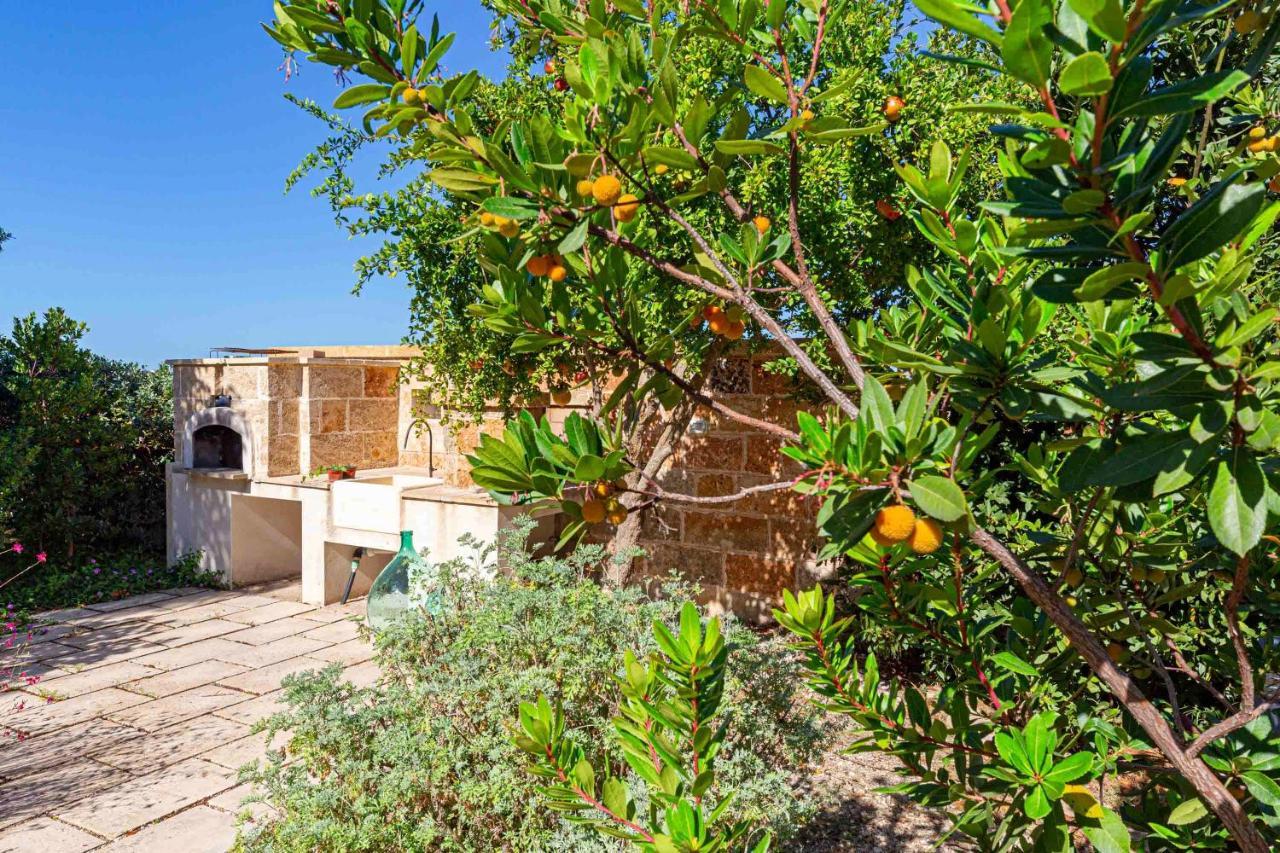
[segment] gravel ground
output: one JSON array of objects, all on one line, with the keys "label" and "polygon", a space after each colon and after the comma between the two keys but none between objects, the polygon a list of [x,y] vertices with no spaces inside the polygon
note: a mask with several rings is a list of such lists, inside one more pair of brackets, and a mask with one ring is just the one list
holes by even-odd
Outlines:
[{"label": "gravel ground", "polygon": [[[949,824],[944,816],[918,806],[905,797],[875,793],[877,787],[896,784],[901,780],[896,759],[884,753],[845,754],[833,750],[803,783],[811,786],[820,804],[820,812],[785,849],[793,853],[865,853],[869,851],[891,851],[907,853],[932,851]],[[958,850],[947,843],[941,850]],[[834,743],[844,740],[837,732]]]}]

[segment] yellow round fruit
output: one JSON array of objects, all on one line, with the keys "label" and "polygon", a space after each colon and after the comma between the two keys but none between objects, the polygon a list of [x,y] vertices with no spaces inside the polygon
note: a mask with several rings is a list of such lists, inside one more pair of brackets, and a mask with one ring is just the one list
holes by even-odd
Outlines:
[{"label": "yellow round fruit", "polygon": [[807,123],[812,121],[816,117],[812,110],[808,109],[804,109],[800,114],[801,121],[807,124]]},{"label": "yellow round fruit", "polygon": [[1167,182],[1171,187],[1178,188],[1186,184],[1188,179],[1180,176],[1169,177]]},{"label": "yellow round fruit", "polygon": [[897,543],[905,541],[911,536],[916,524],[916,518],[914,513],[908,506],[898,504],[883,508],[877,512],[874,523],[874,528],[885,539],[890,542]]},{"label": "yellow round fruit", "polygon": [[614,213],[617,219],[622,222],[629,222],[634,218],[640,207],[638,198],[633,194],[628,193],[620,196],[614,208]]},{"label": "yellow round fruit", "polygon": [[762,215],[754,217],[753,223],[758,233],[762,235],[770,229],[771,225],[771,219]]},{"label": "yellow round fruit", "polygon": [[1083,573],[1077,568],[1073,567],[1066,572],[1065,579],[1067,585],[1074,588],[1080,586],[1083,581]]},{"label": "yellow round fruit", "polygon": [[741,339],[745,332],[745,324],[740,320],[729,320],[723,334],[726,339],[735,341]]},{"label": "yellow round fruit", "polygon": [[627,517],[627,509],[615,498],[611,498],[605,503],[607,512],[606,516],[609,522],[615,526],[621,524]]},{"label": "yellow round fruit", "polygon": [[594,484],[593,489],[596,495],[601,498],[607,498],[614,494],[615,488],[613,484],[607,481],[600,481]]},{"label": "yellow round fruit", "polygon": [[1068,606],[1073,608],[1079,603],[1075,596],[1068,595],[1064,599]]},{"label": "yellow round fruit", "polygon": [[1262,125],[1256,125],[1248,130],[1248,137],[1253,140],[1265,138],[1267,133],[1266,128]]},{"label": "yellow round fruit", "polygon": [[411,105],[419,105],[423,103],[423,97],[421,91],[413,87],[408,87],[403,91],[402,96],[405,103]]},{"label": "yellow round fruit", "polygon": [[547,275],[551,267],[551,259],[543,255],[537,255],[530,258],[526,263],[526,270],[531,276],[540,277]]},{"label": "yellow round fruit", "polygon": [[582,506],[582,515],[585,522],[592,524],[596,524],[604,521],[606,514],[606,509],[604,503],[598,500],[588,499]]},{"label": "yellow round fruit", "polygon": [[1241,35],[1247,35],[1259,29],[1262,23],[1262,16],[1257,12],[1253,10],[1246,10],[1236,17],[1233,23],[1233,26],[1236,32]]},{"label": "yellow round fruit", "polygon": [[943,533],[941,525],[933,519],[927,518],[920,518],[916,522],[908,538],[908,545],[914,553],[923,555],[935,552],[942,545]]},{"label": "yellow round fruit", "polygon": [[622,187],[620,181],[612,175],[602,175],[593,182],[591,193],[593,198],[597,204],[610,207],[617,203],[622,193]]},{"label": "yellow round fruit", "polygon": [[713,315],[708,322],[708,326],[713,333],[719,335],[726,335],[732,323],[722,311]]},{"label": "yellow round fruit", "polygon": [[664,175],[669,171],[669,167],[664,163],[658,163],[654,168],[655,174],[659,176]]},{"label": "yellow round fruit", "polygon": [[1129,572],[1129,578],[1135,583],[1144,583],[1147,579],[1147,572],[1144,566],[1138,565],[1134,565]]},{"label": "yellow round fruit", "polygon": [[567,269],[562,263],[555,263],[550,268],[547,275],[554,282],[558,283],[564,281],[567,276]]},{"label": "yellow round fruit", "polygon": [[882,112],[886,118],[891,123],[896,123],[900,118],[902,113],[905,108],[905,103],[901,97],[894,95],[887,97],[882,108]]},{"label": "yellow round fruit", "polygon": [[501,235],[507,238],[513,238],[518,235],[520,231],[520,227],[518,223],[514,221],[508,221],[506,224],[499,226],[498,230]]},{"label": "yellow round fruit", "polygon": [[578,180],[575,188],[578,195],[585,197],[591,196],[594,183],[591,178],[583,178]]},{"label": "yellow round fruit", "polygon": [[494,226],[495,218],[493,214],[487,211],[482,211],[479,217],[480,224],[486,227]]},{"label": "yellow round fruit", "polygon": [[885,538],[877,529],[874,525],[873,525],[869,532],[870,538],[878,545],[884,547],[892,547],[898,544]]}]

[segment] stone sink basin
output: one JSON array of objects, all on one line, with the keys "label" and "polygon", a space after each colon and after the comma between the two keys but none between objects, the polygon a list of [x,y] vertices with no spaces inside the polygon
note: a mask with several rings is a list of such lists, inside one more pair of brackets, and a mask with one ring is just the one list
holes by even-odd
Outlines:
[{"label": "stone sink basin", "polygon": [[336,527],[383,533],[398,533],[402,528],[401,498],[404,491],[441,483],[442,479],[416,473],[402,473],[391,472],[337,481],[330,485],[331,507],[331,524]]}]

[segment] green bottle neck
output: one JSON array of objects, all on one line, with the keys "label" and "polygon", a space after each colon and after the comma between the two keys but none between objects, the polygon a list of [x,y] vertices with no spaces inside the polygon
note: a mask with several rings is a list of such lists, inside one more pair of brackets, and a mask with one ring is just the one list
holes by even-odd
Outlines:
[{"label": "green bottle neck", "polygon": [[414,547],[412,530],[405,530],[400,533],[400,553],[416,554]]}]

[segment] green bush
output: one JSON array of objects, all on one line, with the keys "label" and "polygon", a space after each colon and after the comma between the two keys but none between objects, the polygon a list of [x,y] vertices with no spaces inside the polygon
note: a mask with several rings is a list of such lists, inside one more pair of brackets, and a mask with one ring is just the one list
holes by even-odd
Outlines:
[{"label": "green bush", "polygon": [[[540,693],[567,710],[569,728],[584,735],[581,745],[597,769],[625,777],[627,766],[620,751],[596,743],[618,710],[615,677],[622,664],[617,649],[655,650],[651,622],[675,623],[677,604],[651,600],[634,590],[610,590],[593,582],[606,555],[599,547],[587,546],[564,558],[532,559],[520,546],[528,527],[519,527],[504,537],[496,555],[505,572],[488,582],[477,569],[494,555],[481,552],[475,563],[453,562],[438,569],[443,606],[435,617],[408,620],[377,638],[376,656],[385,680],[366,690],[339,681],[337,667],[285,680],[286,710],[269,720],[270,730],[292,730],[292,764],[273,763],[250,774],[267,800],[284,815],[274,822],[242,831],[240,850],[612,850],[591,831],[563,820],[543,804],[514,739],[512,708]],[[731,654],[722,713],[731,729],[716,763],[721,786],[739,791],[727,817],[756,823],[783,835],[810,812],[811,805],[789,787],[789,775],[815,754],[819,735],[815,711],[796,697],[797,662],[778,646],[731,622],[724,631]]]}]

